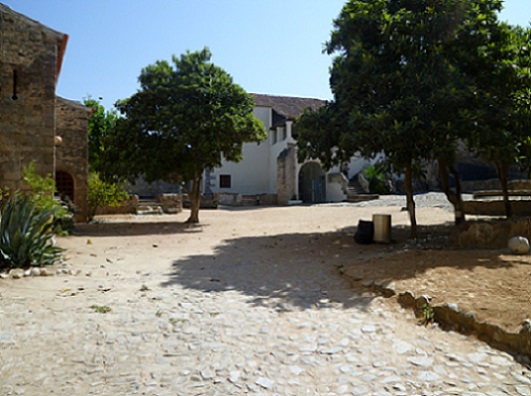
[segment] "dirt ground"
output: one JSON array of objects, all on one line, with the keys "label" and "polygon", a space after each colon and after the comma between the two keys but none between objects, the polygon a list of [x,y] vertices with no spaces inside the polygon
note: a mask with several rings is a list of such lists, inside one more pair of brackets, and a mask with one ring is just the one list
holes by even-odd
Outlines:
[{"label": "dirt ground", "polygon": [[[111,265],[132,271],[149,268],[153,262],[168,260],[177,250],[182,255],[189,255],[190,261],[211,259],[246,261],[254,257],[241,257],[241,252],[253,252],[254,256],[264,258],[274,266],[280,262],[285,266],[302,256],[341,268],[354,280],[353,287],[361,286],[368,281],[377,281],[387,284],[393,284],[397,292],[409,290],[417,295],[426,294],[431,296],[435,304],[446,302],[456,303],[464,311],[475,310],[479,320],[497,324],[511,331],[518,331],[523,320],[531,317],[531,256],[513,256],[508,251],[456,250],[440,247],[451,227],[452,213],[440,208],[419,208],[417,213],[421,243],[414,243],[408,239],[408,215],[398,207],[322,206],[237,208],[200,211],[201,225],[192,227],[182,224],[188,215],[187,211],[175,216],[126,216],[99,218],[100,223],[81,225],[77,228],[76,235],[60,239],[59,244],[67,249],[68,262],[76,269],[95,257],[103,257],[116,246],[129,251]],[[375,213],[392,215],[393,244],[358,245],[352,240],[358,219],[370,220]],[[277,289],[290,288],[279,279]]]},{"label": "dirt ground", "polygon": [[478,321],[497,325],[508,331],[517,333],[520,329],[522,321],[531,317],[531,256],[514,256],[508,252],[485,250],[468,250],[399,248],[395,251],[346,266],[346,274],[361,284],[369,280],[385,285],[393,285],[396,292],[412,291],[417,297],[424,294],[432,297],[432,304],[456,303],[462,312],[475,311]]}]

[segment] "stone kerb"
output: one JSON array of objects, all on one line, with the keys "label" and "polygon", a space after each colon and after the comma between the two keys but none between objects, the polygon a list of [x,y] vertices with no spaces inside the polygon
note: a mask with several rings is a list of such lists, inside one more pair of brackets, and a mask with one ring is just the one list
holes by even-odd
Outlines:
[{"label": "stone kerb", "polygon": [[[498,349],[517,355],[528,361],[531,357],[531,320],[528,319],[522,322],[519,332],[511,332],[491,323],[479,321],[474,311],[462,311],[456,303],[446,303],[431,305],[431,297],[426,295],[416,297],[414,293],[408,290],[398,291],[394,283],[386,284],[382,282],[366,280],[361,284],[366,288],[387,298],[395,298],[402,307],[413,310],[416,317],[420,320],[426,319],[424,310],[431,309],[433,313],[431,320],[440,324],[444,329],[457,331],[464,334],[473,334],[479,339]],[[340,273],[347,278],[352,277],[340,268]]]},{"label": "stone kerb", "polygon": [[[494,324],[478,321],[475,311],[462,311],[456,303],[444,303],[430,307],[433,311],[433,320],[442,325],[447,329],[452,329],[467,334],[473,334],[481,340],[501,350],[527,357],[531,357],[531,320],[526,320],[521,323],[521,328],[518,333],[510,332]],[[405,291],[398,294],[397,300],[403,307],[413,309],[417,317],[421,318],[424,314],[417,308],[422,305],[418,302],[426,302],[429,306],[430,297],[425,295],[417,297],[410,291]],[[395,289],[384,289],[388,296],[394,295]]]}]

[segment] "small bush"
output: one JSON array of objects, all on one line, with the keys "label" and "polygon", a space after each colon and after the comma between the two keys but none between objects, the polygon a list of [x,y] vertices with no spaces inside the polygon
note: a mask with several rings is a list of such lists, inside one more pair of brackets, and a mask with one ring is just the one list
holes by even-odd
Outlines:
[{"label": "small bush", "polygon": [[20,268],[21,267],[50,265],[54,263],[60,258],[62,249],[55,246],[53,229],[54,209],[38,209],[32,197],[13,194],[0,208],[0,269]]},{"label": "small bush", "polygon": [[88,216],[90,220],[94,217],[98,208],[106,205],[115,206],[119,206],[121,202],[129,199],[129,195],[121,185],[114,183],[106,182],[100,179],[99,175],[96,173],[91,173],[89,176],[88,186],[89,184],[88,201]]},{"label": "small bush", "polygon": [[50,210],[54,212],[53,223],[53,231],[58,234],[68,234],[73,230],[74,224],[74,219],[75,207],[68,197],[63,197],[59,200],[54,197],[56,190],[55,180],[51,176],[43,177],[36,173],[36,166],[34,162],[23,168],[23,180],[32,190],[28,193],[38,210]]},{"label": "small bush", "polygon": [[376,164],[368,167],[363,171],[364,176],[366,177],[369,182],[370,193],[375,194],[383,194],[381,195],[389,194],[389,189],[386,183],[386,178],[385,173],[381,167]]}]

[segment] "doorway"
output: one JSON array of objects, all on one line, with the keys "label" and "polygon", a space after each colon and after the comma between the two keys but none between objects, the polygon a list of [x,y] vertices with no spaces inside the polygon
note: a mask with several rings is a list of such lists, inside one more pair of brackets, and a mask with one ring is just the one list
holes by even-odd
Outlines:
[{"label": "doorway", "polygon": [[326,202],[326,182],[325,173],[320,165],[316,162],[309,162],[302,166],[299,172],[299,191],[300,199],[305,203],[321,203]]}]

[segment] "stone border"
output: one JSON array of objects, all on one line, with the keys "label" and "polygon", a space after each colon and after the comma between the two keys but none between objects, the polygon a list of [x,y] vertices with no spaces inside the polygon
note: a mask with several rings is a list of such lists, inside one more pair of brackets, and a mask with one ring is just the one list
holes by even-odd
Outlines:
[{"label": "stone border", "polygon": [[[365,288],[377,293],[386,298],[396,297],[397,302],[404,308],[413,310],[417,318],[421,319],[424,315],[423,310],[427,308],[433,311],[431,320],[441,325],[444,330],[452,330],[467,335],[473,335],[495,348],[511,354],[521,363],[527,365],[531,364],[531,319],[526,319],[521,325],[519,333],[512,333],[494,324],[478,321],[475,311],[462,312],[456,303],[444,303],[436,305],[430,305],[431,297],[424,295],[416,297],[412,291],[397,292],[393,284],[387,285],[381,282],[365,281],[360,284]],[[350,279],[353,283],[357,280],[345,275],[343,269],[339,268],[341,275]]]},{"label": "stone border", "polygon": [[59,265],[55,264],[53,265],[40,267],[34,266],[27,268],[15,268],[5,271],[0,272],[0,279],[19,279],[27,277],[49,276],[72,275],[79,275],[81,272],[81,270],[74,271],[69,263],[63,262]]}]

